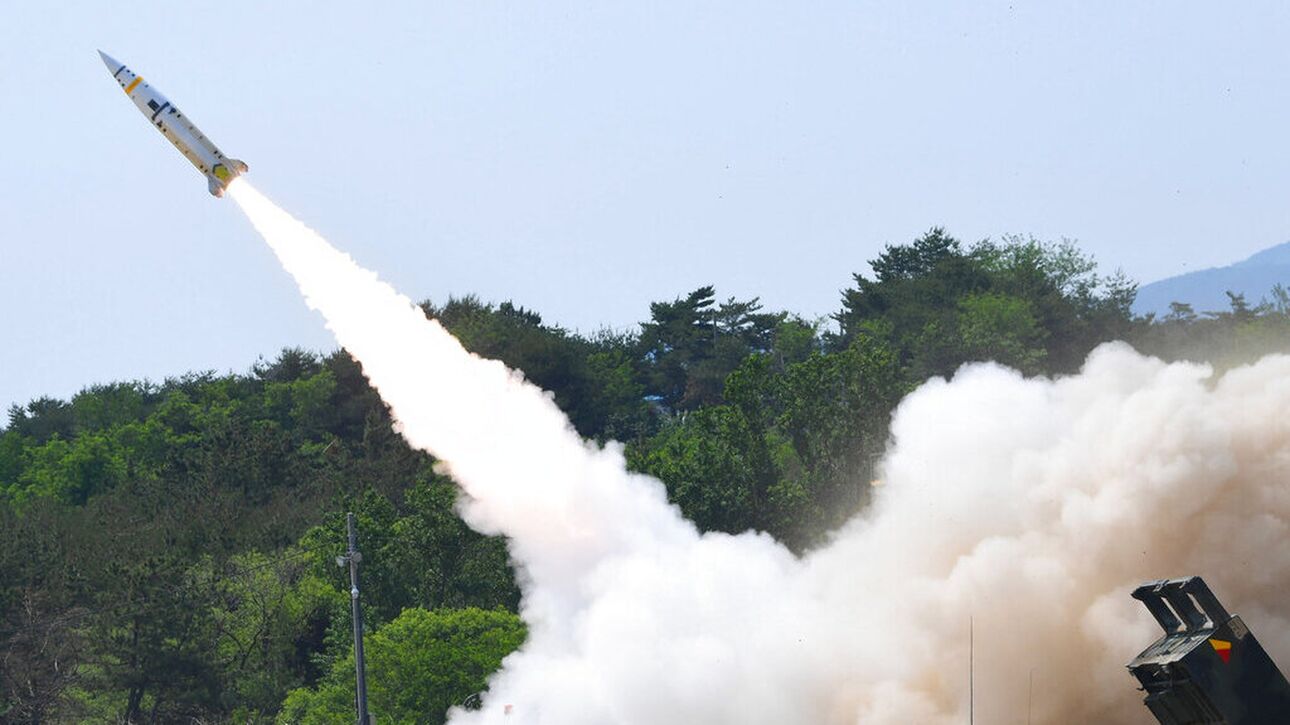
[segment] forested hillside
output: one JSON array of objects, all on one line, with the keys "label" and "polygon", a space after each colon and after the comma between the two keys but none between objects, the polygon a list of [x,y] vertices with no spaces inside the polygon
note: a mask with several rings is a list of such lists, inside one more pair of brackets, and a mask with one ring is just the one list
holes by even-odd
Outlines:
[{"label": "forested hillside", "polygon": [[[392,430],[389,414],[349,355],[288,349],[236,376],[197,372],[159,383],[137,381],[92,385],[68,401],[44,398],[11,408],[0,436],[0,719],[4,722],[340,722],[350,718],[353,689],[348,576],[333,560],[345,550],[344,513],[356,511],[360,527],[371,706],[382,723],[440,722],[449,705],[471,703],[501,659],[524,640],[519,589],[502,540],[473,533],[455,513],[456,487]],[[1122,338],[1146,353],[1232,365],[1290,347],[1290,304],[1281,298],[1254,307],[1235,294],[1228,311],[1200,316],[1182,304],[1161,319],[1132,316],[1135,284],[1118,274],[1105,275],[1074,246],[1016,238],[966,245],[937,228],[911,243],[889,246],[841,295],[832,319],[812,320],[702,288],[650,305],[650,317],[633,330],[582,336],[546,323],[532,310],[468,298],[423,305],[472,351],[504,361],[550,392],[582,436],[622,442],[632,468],[663,480],[672,501],[703,531],[763,530],[801,552],[866,505],[891,412],[905,394],[930,376],[948,376],[967,361],[996,360],[1032,376],[1071,373],[1100,342]]]}]

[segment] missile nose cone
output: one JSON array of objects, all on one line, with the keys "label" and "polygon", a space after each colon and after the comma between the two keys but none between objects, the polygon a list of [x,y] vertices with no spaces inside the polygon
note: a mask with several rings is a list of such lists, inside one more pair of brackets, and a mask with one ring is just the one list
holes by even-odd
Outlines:
[{"label": "missile nose cone", "polygon": [[123,65],[99,49],[98,53],[106,66],[111,73],[115,74]]}]

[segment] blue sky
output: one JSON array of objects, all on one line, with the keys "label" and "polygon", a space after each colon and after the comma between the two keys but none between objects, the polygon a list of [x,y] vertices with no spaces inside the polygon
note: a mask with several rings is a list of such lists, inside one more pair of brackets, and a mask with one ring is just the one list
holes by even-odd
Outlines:
[{"label": "blue sky", "polygon": [[1290,237],[1290,85],[1285,81],[1287,10],[1283,3],[1037,3],[485,2],[10,3],[0,33],[5,93],[0,105],[0,306],[0,407],[44,394],[66,396],[93,382],[171,375],[194,369],[239,370],[289,344],[331,350],[330,338],[233,204],[208,196],[205,181],[133,108],[98,60],[99,47],[147,77],[227,153],[249,162],[253,184],[416,299],[473,293],[490,300],[512,299],[569,328],[627,327],[648,316],[648,304],[711,282],[722,296],[761,296],[767,306],[823,316],[838,307],[839,292],[887,242],[905,242],[938,223],[966,241],[1012,233],[1075,238],[1104,265],[1145,281],[1236,260]]}]

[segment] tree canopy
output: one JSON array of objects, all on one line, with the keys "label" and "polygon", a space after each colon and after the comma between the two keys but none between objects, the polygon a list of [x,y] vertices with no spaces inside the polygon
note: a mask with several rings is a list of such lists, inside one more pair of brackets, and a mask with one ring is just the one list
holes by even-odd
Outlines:
[{"label": "tree canopy", "polygon": [[[372,708],[381,722],[441,722],[448,707],[470,702],[505,655],[525,640],[517,614],[521,597],[503,539],[476,534],[457,516],[457,487],[393,431],[388,411],[348,353],[286,349],[238,374],[192,373],[158,383],[127,381],[91,385],[67,400],[44,397],[10,408],[0,439],[0,722],[337,722],[352,718],[351,625],[346,574],[332,560],[345,549],[345,511],[359,517]],[[1197,311],[1179,302],[1160,320],[1130,314],[1136,286],[1119,273],[1105,274],[1075,244],[1014,237],[964,244],[939,227],[908,243],[890,245],[852,280],[830,320],[766,310],[759,299],[720,298],[710,285],[653,304],[638,329],[578,335],[512,302],[493,304],[469,297],[421,306],[477,354],[500,359],[549,391],[583,437],[624,442],[630,467],[660,478],[671,500],[701,531],[766,531],[797,551],[808,550],[868,503],[893,409],[905,394],[930,376],[948,376],[966,362],[993,360],[1039,376],[1070,373],[1099,342],[1122,338],[1147,353],[1230,366],[1290,347],[1290,295],[1283,286],[1258,302],[1233,293],[1228,309]]]}]

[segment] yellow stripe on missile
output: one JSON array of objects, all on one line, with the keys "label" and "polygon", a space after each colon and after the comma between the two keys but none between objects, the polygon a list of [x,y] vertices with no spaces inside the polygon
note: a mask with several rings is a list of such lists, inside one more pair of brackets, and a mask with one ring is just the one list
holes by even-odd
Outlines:
[{"label": "yellow stripe on missile", "polygon": [[125,91],[127,95],[131,93],[142,81],[142,76],[137,76],[129,85],[125,87]]}]

